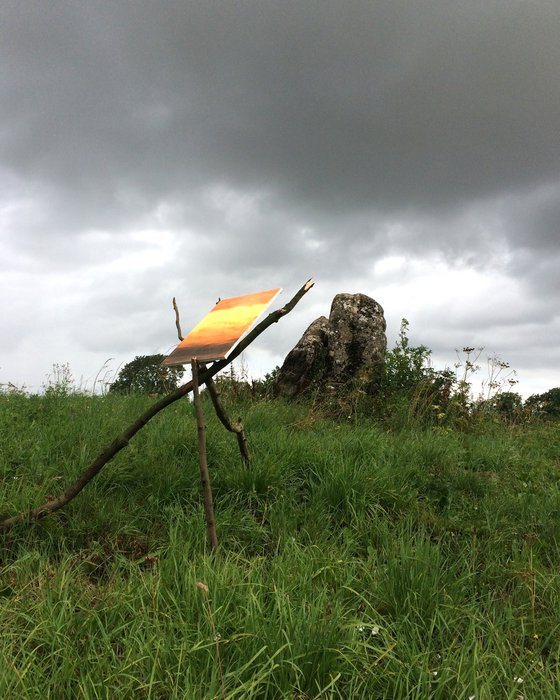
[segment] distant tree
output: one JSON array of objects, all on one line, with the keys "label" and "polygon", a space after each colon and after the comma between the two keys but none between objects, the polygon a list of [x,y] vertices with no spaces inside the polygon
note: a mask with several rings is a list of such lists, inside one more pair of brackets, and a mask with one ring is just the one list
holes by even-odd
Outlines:
[{"label": "distant tree", "polygon": [[160,354],[146,356],[136,356],[133,360],[122,367],[115,381],[111,386],[110,391],[114,393],[129,393],[162,394],[170,392],[178,387],[179,381],[184,372],[184,368],[180,366],[169,367],[160,365],[165,356]]},{"label": "distant tree", "polygon": [[491,399],[489,401],[492,409],[506,417],[512,417],[522,409],[523,401],[521,395],[515,392],[500,392]]},{"label": "distant tree", "polygon": [[530,409],[536,414],[554,418],[560,418],[560,387],[550,389],[550,390],[542,394],[535,394],[529,397],[525,402],[525,406]]}]

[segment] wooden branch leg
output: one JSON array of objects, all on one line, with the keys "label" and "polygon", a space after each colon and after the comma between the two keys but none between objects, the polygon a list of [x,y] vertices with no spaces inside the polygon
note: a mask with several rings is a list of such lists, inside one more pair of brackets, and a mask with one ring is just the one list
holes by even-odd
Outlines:
[{"label": "wooden branch leg", "polygon": [[250,454],[247,439],[241,417],[239,417],[236,425],[234,428],[236,435],[241,456],[246,466],[248,466],[250,461]]},{"label": "wooden branch leg", "polygon": [[204,500],[204,505],[208,537],[212,551],[216,550],[218,546],[218,542],[215,523],[213,501],[209,474],[207,461],[206,444],[206,428],[203,414],[198,382],[198,362],[194,358],[192,364],[193,386],[193,396],[197,423],[199,464]]},{"label": "wooden branch leg", "polygon": [[236,434],[241,457],[245,465],[248,465],[250,461],[250,454],[247,439],[241,417],[238,418],[237,422],[232,423],[227,415],[223,406],[221,403],[216,386],[212,378],[210,378],[205,383],[217,416],[223,425],[228,431]]}]

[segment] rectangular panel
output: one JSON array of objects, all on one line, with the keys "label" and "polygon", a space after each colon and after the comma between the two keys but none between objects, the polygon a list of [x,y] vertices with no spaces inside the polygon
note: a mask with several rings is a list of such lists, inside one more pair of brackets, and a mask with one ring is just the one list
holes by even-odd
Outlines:
[{"label": "rectangular panel", "polygon": [[216,361],[225,358],[241,338],[249,329],[263,312],[281,292],[281,287],[269,290],[220,300],[204,318],[184,339],[161,364],[168,365],[184,364],[192,362],[193,357],[202,362]]}]

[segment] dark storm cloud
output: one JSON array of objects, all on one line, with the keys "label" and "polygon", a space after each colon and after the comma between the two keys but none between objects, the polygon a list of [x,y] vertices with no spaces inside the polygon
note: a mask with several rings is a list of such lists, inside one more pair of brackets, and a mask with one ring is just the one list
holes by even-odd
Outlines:
[{"label": "dark storm cloud", "polygon": [[[42,5],[11,3],[3,10],[3,157],[10,167],[30,181],[58,182],[82,203],[82,213],[98,226],[128,212],[118,200],[118,189],[129,186],[149,203],[162,194],[207,181],[229,181],[250,189],[265,182],[305,213],[354,211],[355,207],[392,209],[452,206],[462,201],[544,182],[558,174],[560,94],[555,88],[560,57],[560,6],[556,3],[493,2],[461,4],[445,2],[402,3],[393,1],[387,3],[355,2],[118,3],[109,5],[62,3]],[[75,222],[81,211],[76,201]]]}]

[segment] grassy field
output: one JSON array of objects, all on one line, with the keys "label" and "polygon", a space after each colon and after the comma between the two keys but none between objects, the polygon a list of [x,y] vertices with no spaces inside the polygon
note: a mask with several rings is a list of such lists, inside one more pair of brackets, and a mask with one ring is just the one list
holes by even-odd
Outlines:
[{"label": "grassy field", "polygon": [[[390,431],[365,419],[337,422],[311,416],[307,408],[263,401],[241,406],[254,458],[249,470],[241,465],[235,438],[223,430],[207,405],[209,463],[212,475],[220,549],[215,557],[208,551],[197,462],[195,426],[190,402],[182,400],[157,416],[67,508],[31,526],[24,523],[0,537],[0,698],[19,700],[273,698],[392,699],[549,700],[560,698],[560,423],[512,427],[490,422],[466,433],[442,428]],[[151,400],[143,397],[30,396],[0,395],[0,511],[7,516],[39,504],[50,494],[57,495]]]}]

